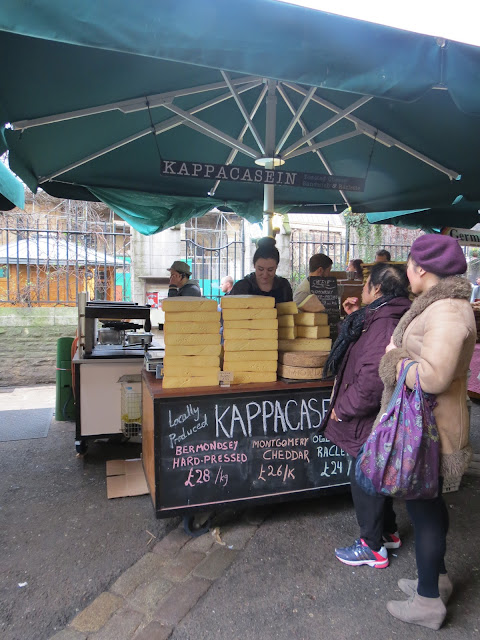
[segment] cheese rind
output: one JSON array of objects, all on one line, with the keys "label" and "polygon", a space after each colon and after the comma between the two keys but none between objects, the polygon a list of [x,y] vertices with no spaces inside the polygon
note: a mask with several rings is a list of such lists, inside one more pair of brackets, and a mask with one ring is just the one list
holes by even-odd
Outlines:
[{"label": "cheese rind", "polygon": [[325,338],[330,336],[330,328],[328,325],[320,326],[300,326],[302,325],[296,327],[297,331],[297,336],[303,338],[313,338],[311,339]]},{"label": "cheese rind", "polygon": [[187,296],[181,296],[177,297],[167,298],[162,300],[162,310],[165,312],[194,312],[201,311],[210,312],[217,311],[217,301],[206,298]]},{"label": "cheese rind", "polygon": [[265,340],[278,339],[278,330],[267,330],[245,329],[231,329],[228,325],[224,325],[224,337],[225,341],[233,339],[234,340],[240,339],[251,340]]},{"label": "cheese rind", "polygon": [[296,335],[296,327],[280,327],[278,333],[279,339],[295,339]]},{"label": "cheese rind", "polygon": [[279,325],[279,321],[275,318],[269,319],[262,319],[256,320],[242,319],[238,320],[224,319],[224,331],[226,328],[231,329],[244,329],[267,330],[277,330]]},{"label": "cheese rind", "polygon": [[303,352],[279,352],[279,363],[282,364],[297,367],[305,367],[314,368],[323,367],[329,355],[329,352],[319,352],[305,351]]},{"label": "cheese rind", "polygon": [[189,313],[184,311],[185,312],[165,312],[165,325],[175,322],[190,323],[203,322],[207,323],[214,322],[220,322],[221,315],[220,311],[201,311],[193,313]]},{"label": "cheese rind", "polygon": [[323,326],[328,324],[328,315],[325,313],[318,313],[302,312],[295,316],[294,322],[298,326]]},{"label": "cheese rind", "polygon": [[278,316],[287,315],[298,314],[298,309],[296,303],[292,301],[288,301],[290,302],[277,303],[276,307],[277,309]]},{"label": "cheese rind", "polygon": [[229,351],[272,351],[278,349],[278,340],[274,339],[256,340],[241,339],[235,340],[225,339],[224,346],[225,354]]},{"label": "cheese rind", "polygon": [[209,344],[203,345],[197,343],[193,345],[171,345],[167,347],[165,357],[186,356],[220,356],[222,348],[220,344]]},{"label": "cheese rind", "polygon": [[287,365],[279,364],[278,367],[278,375],[284,378],[291,379],[300,379],[304,380],[317,379],[321,379],[323,375],[323,368],[303,367],[296,367]]},{"label": "cheese rind", "polygon": [[278,326],[281,327],[291,327],[295,326],[294,318],[295,316],[291,314],[287,314],[289,315],[282,315],[278,317]]},{"label": "cheese rind", "polygon": [[164,329],[164,336],[175,334],[198,334],[207,333],[211,334],[220,332],[220,321],[212,322],[170,322],[169,320],[165,322]]},{"label": "cheese rind", "polygon": [[278,361],[278,349],[274,350],[264,351],[250,351],[245,350],[241,351],[233,351],[225,352],[223,369],[228,371],[228,367],[232,362],[259,361]]},{"label": "cheese rind", "polygon": [[277,378],[277,372],[234,372],[234,378],[232,384],[238,384],[259,383],[276,382]]},{"label": "cheese rind", "polygon": [[218,386],[218,374],[208,376],[200,377],[183,376],[181,377],[172,377],[168,376],[163,378],[162,387],[166,389],[181,388],[187,388],[209,386]]},{"label": "cheese rind", "polygon": [[220,333],[209,334],[206,333],[202,334],[165,334],[164,336],[165,346],[167,347],[166,352],[168,352],[168,346],[182,346],[205,345],[213,345],[220,344]]},{"label": "cheese rind", "polygon": [[213,376],[217,375],[220,370],[220,366],[209,367],[195,368],[188,366],[179,366],[165,365],[164,363],[164,376],[170,377],[196,377],[194,378]]},{"label": "cheese rind", "polygon": [[186,367],[194,369],[205,367],[220,367],[220,356],[210,356],[206,355],[202,356],[179,356],[165,355],[163,361],[164,367],[172,366],[173,367]]},{"label": "cheese rind", "polygon": [[277,372],[277,360],[270,360],[262,361],[254,360],[255,355],[252,355],[252,361],[228,361],[224,362],[223,369],[224,371],[243,372]]},{"label": "cheese rind", "polygon": [[277,318],[277,311],[275,308],[267,309],[240,309],[226,309],[222,311],[222,314],[224,321],[229,320],[243,320],[250,319],[252,320],[269,319]]},{"label": "cheese rind", "polygon": [[222,310],[225,309],[270,309],[275,307],[275,299],[270,296],[240,295],[230,295],[222,297],[220,302]]},{"label": "cheese rind", "polygon": [[279,340],[279,351],[331,351],[332,340],[328,338],[315,339],[297,338],[294,340]]}]

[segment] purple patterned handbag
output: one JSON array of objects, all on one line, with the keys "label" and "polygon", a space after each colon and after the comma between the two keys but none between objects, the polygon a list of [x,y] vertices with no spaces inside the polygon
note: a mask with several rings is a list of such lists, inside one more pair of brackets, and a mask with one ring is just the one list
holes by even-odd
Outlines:
[{"label": "purple patterned handbag", "polygon": [[409,499],[424,499],[433,498],[438,495],[440,444],[433,409],[436,405],[435,396],[423,393],[421,388],[417,369],[416,380],[413,390],[409,390],[405,383],[408,370],[415,362],[411,362],[405,367],[404,360],[397,384],[387,409],[365,443],[357,458],[356,465],[356,481],[366,493]]}]

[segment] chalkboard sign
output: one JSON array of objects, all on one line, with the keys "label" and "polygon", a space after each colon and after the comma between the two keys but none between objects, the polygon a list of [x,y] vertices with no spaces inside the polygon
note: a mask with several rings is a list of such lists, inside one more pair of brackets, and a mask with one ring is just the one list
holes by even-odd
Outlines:
[{"label": "chalkboard sign", "polygon": [[317,296],[324,306],[328,315],[328,322],[331,327],[331,336],[334,340],[337,335],[337,326],[340,320],[340,305],[337,281],[336,277],[322,277],[312,276],[309,280],[311,293]]},{"label": "chalkboard sign", "polygon": [[154,446],[155,450],[156,514],[161,517],[172,515],[180,508],[217,505],[233,501],[265,498],[269,496],[312,491],[316,489],[347,484],[351,460],[343,450],[328,441],[318,429],[329,404],[330,388],[299,390],[237,394],[163,399],[155,402],[155,425]]}]

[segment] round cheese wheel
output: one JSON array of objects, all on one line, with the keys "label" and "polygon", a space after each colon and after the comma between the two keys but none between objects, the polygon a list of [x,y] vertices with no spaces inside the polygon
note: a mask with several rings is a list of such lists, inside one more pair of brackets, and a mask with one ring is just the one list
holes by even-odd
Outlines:
[{"label": "round cheese wheel", "polygon": [[323,367],[328,357],[329,352],[312,352],[306,351],[304,352],[279,352],[279,362],[282,364],[297,367]]}]

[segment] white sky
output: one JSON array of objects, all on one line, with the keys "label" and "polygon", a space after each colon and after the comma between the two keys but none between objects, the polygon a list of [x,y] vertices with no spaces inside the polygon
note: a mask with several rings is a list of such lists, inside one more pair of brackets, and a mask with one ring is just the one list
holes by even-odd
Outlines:
[{"label": "white sky", "polygon": [[480,0],[278,0],[329,12],[387,25],[429,35],[436,36],[480,46]]}]

